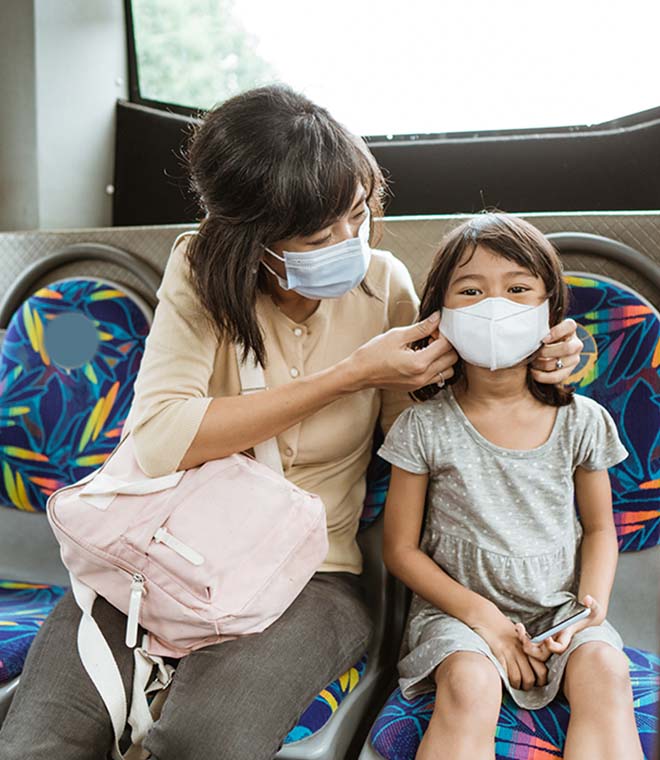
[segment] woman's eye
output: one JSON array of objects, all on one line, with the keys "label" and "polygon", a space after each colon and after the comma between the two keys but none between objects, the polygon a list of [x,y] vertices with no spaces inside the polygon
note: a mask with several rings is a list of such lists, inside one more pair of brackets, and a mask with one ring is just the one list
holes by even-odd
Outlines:
[{"label": "woman's eye", "polygon": [[331,238],[331,234],[329,234],[318,240],[308,241],[307,244],[309,246],[320,246],[328,242]]}]

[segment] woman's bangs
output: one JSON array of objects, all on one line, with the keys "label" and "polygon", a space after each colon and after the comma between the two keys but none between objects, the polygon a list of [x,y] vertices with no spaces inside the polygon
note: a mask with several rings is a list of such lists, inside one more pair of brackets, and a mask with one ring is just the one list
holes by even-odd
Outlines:
[{"label": "woman's bangs", "polygon": [[368,159],[352,142],[337,145],[319,146],[306,161],[304,166],[299,164],[298,171],[289,175],[288,202],[282,209],[284,213],[281,218],[287,229],[280,234],[281,238],[311,235],[328,226],[353,208],[359,185],[364,185],[369,200],[376,183],[376,177]]}]

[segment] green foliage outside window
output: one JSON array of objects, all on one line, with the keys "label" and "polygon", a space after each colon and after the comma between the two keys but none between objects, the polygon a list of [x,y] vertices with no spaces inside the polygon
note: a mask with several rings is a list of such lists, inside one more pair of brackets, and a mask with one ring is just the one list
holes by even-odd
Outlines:
[{"label": "green foliage outside window", "polygon": [[242,91],[277,79],[277,72],[256,51],[257,40],[245,28],[235,13],[233,0],[133,0],[133,9],[140,95],[145,98],[202,109],[206,109]]}]

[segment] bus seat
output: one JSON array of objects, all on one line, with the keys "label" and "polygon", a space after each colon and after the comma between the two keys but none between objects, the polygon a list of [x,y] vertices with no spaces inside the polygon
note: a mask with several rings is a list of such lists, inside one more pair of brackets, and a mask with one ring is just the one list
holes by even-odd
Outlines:
[{"label": "bus seat", "polygon": [[297,724],[289,733],[276,757],[291,760],[344,760],[358,730],[381,701],[381,695],[390,682],[397,654],[395,646],[403,630],[406,599],[406,591],[402,585],[388,574],[382,560],[382,520],[378,519],[384,507],[390,472],[390,465],[374,453],[382,441],[382,435],[376,434],[374,441],[374,452],[367,474],[367,490],[358,539],[363,556],[363,567],[362,581],[374,623],[374,631],[366,653],[354,666],[320,693],[302,715]]},{"label": "bus seat", "polygon": [[0,505],[9,509],[0,509],[0,721],[6,713],[28,650],[40,625],[66,590],[67,575],[59,557],[59,549],[44,514],[48,496],[59,486],[78,480],[105,460],[116,444],[132,400],[133,389],[151,319],[151,312],[141,299],[123,287],[99,278],[77,277],[53,282],[27,298],[9,321],[0,355]]},{"label": "bus seat", "polygon": [[[637,725],[646,759],[656,758],[652,749],[657,736],[660,677],[660,658],[658,654],[657,609],[658,566],[660,558],[660,316],[653,306],[629,287],[601,275],[568,272],[566,276],[571,295],[570,313],[579,324],[579,334],[584,343],[582,358],[571,377],[577,392],[594,398],[611,412],[630,457],[610,470],[615,520],[621,552],[608,617],[623,636],[630,665]],[[521,710],[507,694],[502,706],[495,739],[497,760],[534,757],[561,758],[570,709],[563,696],[539,711]],[[432,713],[435,695],[431,692],[406,701],[397,688],[384,705],[360,754],[360,760],[413,760]]]}]

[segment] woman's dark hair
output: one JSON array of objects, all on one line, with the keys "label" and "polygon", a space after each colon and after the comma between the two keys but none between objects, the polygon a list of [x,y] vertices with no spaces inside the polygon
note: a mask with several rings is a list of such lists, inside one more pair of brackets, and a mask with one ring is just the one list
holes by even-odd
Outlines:
[{"label": "woman's dark hair", "polygon": [[[549,303],[549,319],[551,328],[565,318],[568,302],[568,290],[564,280],[560,257],[549,240],[534,226],[521,218],[498,212],[479,214],[463,223],[449,233],[444,239],[435,257],[424,287],[420,308],[420,321],[442,308],[451,277],[455,269],[470,260],[479,245],[498,255],[519,265],[543,280]],[[563,386],[539,383],[533,379],[528,365],[527,384],[533,396],[544,403],[554,406],[562,406],[571,402],[572,390]],[[426,400],[436,395],[441,388],[436,384],[431,384],[416,391],[411,395],[418,400]],[[454,375],[446,381],[448,385],[455,383],[465,376],[462,360],[460,358],[454,367]],[[428,339],[419,342],[419,347],[428,344]],[[459,263],[466,253],[470,253],[465,262]]]},{"label": "woman's dark hair", "polygon": [[352,208],[359,185],[364,185],[372,218],[382,216],[385,183],[379,167],[362,139],[353,135],[325,110],[284,85],[255,88],[232,98],[209,112],[194,132],[186,153],[191,183],[206,214],[186,251],[193,285],[219,335],[241,345],[245,354],[251,348],[263,365],[266,360],[263,337],[255,315],[256,295],[270,288],[264,269],[259,264],[265,249],[279,239],[310,235],[333,222]]}]

